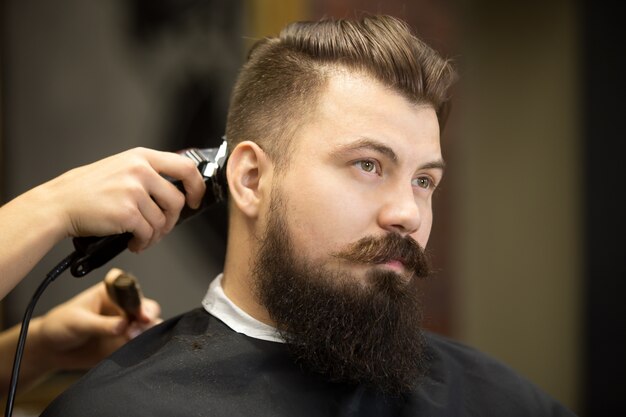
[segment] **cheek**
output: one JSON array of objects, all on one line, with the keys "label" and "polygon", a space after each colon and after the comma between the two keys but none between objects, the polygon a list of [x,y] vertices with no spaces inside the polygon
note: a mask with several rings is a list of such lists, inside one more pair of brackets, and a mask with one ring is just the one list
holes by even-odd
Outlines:
[{"label": "cheek", "polygon": [[[328,182],[322,186],[320,181],[316,181],[316,183],[305,188],[286,190],[291,192],[286,209],[285,217],[291,233],[293,242],[296,250],[306,250],[307,254],[316,257],[321,257],[344,248],[346,244],[355,242],[366,234],[370,223],[368,219],[374,218],[373,214],[369,213],[358,198],[345,192],[345,188],[341,187],[336,183]],[[306,185],[300,182],[301,187]]]},{"label": "cheek", "polygon": [[421,210],[421,218],[419,230],[412,236],[418,244],[423,248],[426,248],[430,235],[432,229],[433,219],[433,215],[432,210],[429,206],[428,208]]}]

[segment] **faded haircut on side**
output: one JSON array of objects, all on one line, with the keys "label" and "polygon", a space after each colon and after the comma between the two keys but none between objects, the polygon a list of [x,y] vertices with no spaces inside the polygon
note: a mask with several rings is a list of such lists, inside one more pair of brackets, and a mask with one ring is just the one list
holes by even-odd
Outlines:
[{"label": "faded haircut on side", "polygon": [[441,128],[445,123],[449,106],[448,90],[457,77],[450,62],[412,34],[405,22],[389,16],[367,16],[357,20],[322,20],[315,22],[296,22],[285,27],[277,37],[266,38],[257,42],[250,51],[247,62],[241,70],[232,94],[227,120],[226,133],[231,151],[241,141],[252,140],[262,147],[272,160],[279,171],[287,166],[292,145],[292,137],[314,112],[318,99],[330,75],[339,70],[349,70],[369,76],[400,94],[413,103],[431,105],[435,109]]}]

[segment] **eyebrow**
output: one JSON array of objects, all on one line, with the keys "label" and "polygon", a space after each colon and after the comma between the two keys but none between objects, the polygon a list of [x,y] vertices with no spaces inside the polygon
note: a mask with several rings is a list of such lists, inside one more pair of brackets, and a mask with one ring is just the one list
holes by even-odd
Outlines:
[{"label": "eyebrow", "polygon": [[429,162],[419,167],[421,168],[418,169],[438,169],[442,171],[445,171],[446,165],[445,161],[442,159],[440,159],[435,161]]},{"label": "eyebrow", "polygon": [[[349,152],[361,149],[370,149],[386,156],[396,164],[398,161],[398,156],[390,147],[382,143],[372,139],[364,137],[354,142],[340,146],[337,152],[342,153]],[[446,164],[443,158],[423,164],[418,169],[438,169],[444,172]]]},{"label": "eyebrow", "polygon": [[395,152],[388,146],[372,139],[364,137],[356,141],[339,147],[338,152],[341,153],[349,152],[362,149],[370,149],[382,154],[386,156],[394,162],[398,162],[398,158]]}]

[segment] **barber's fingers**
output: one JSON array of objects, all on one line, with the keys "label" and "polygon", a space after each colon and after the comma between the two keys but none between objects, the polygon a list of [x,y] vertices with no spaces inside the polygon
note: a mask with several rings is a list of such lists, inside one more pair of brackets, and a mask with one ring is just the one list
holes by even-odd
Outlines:
[{"label": "barber's fingers", "polygon": [[172,183],[161,177],[153,179],[153,183],[149,187],[151,196],[161,210],[164,217],[163,219],[158,219],[159,221],[163,220],[163,224],[156,225],[160,233],[168,233],[174,227],[185,204],[185,196]]},{"label": "barber's fingers", "polygon": [[146,194],[137,199],[137,208],[139,215],[134,221],[131,231],[135,237],[129,243],[129,249],[132,251],[140,251],[159,241],[162,236],[170,232],[173,228],[178,220],[181,211],[185,203],[185,197],[173,184],[161,177],[157,178],[153,178],[147,186]]},{"label": "barber's fingers", "polygon": [[81,320],[76,322],[74,330],[76,333],[88,337],[100,336],[109,337],[123,336],[127,340],[131,339],[137,336],[153,326],[162,322],[161,318],[155,318],[146,322],[140,321],[129,323],[127,319],[119,316],[104,316],[89,312],[85,312]]},{"label": "barber's fingers", "polygon": [[[135,225],[136,230],[131,230],[135,236],[129,243],[130,251],[140,251],[157,242],[165,234],[170,232],[178,220],[180,213],[186,202],[191,208],[198,208],[205,190],[204,182],[195,164],[189,159],[173,153],[155,151],[144,149],[148,154],[148,159],[154,172],[160,175],[152,175],[144,178],[146,191],[150,199],[145,198],[139,199],[137,205],[145,222],[138,219]],[[185,191],[184,195],[179,189],[161,175],[165,175],[173,178],[182,181]],[[151,225],[149,229],[146,224]]]},{"label": "barber's fingers", "polygon": [[160,317],[160,307],[156,301],[142,297],[142,302],[140,314],[136,321],[132,321],[126,329],[125,334],[127,339],[132,339],[152,327],[164,321]]},{"label": "barber's fingers", "polygon": [[81,310],[79,319],[71,321],[71,329],[77,336],[81,334],[84,338],[96,336],[119,336],[124,334],[128,326],[128,322],[124,317],[118,316],[105,316],[91,311]]},{"label": "barber's fingers", "polygon": [[131,251],[138,252],[145,249],[154,243],[156,243],[165,232],[163,227],[167,224],[166,215],[161,208],[147,193],[143,198],[138,200],[137,205],[137,209],[139,213],[136,217],[134,223],[129,231],[134,235],[128,246]]},{"label": "barber's fingers", "polygon": [[130,201],[133,206],[129,211],[134,211],[134,215],[128,216],[128,223],[125,229],[135,235],[129,243],[129,250],[136,252],[143,250],[155,243],[165,234],[172,230],[178,219],[185,202],[185,197],[174,185],[159,175],[153,175],[145,179],[142,187]]},{"label": "barber's fingers", "polygon": [[157,324],[162,321],[160,317],[161,312],[161,308],[158,302],[154,300],[147,298],[143,297],[141,306],[140,315],[137,317],[138,321],[144,324]]},{"label": "barber's fingers", "polygon": [[158,157],[150,158],[150,163],[157,172],[182,181],[185,191],[185,195],[187,203],[191,208],[197,208],[200,204],[205,191],[205,185],[201,175],[197,168],[196,164],[190,159],[174,153],[153,151],[159,153]]},{"label": "barber's fingers", "polygon": [[133,234],[133,238],[129,241],[128,248],[134,252],[138,252],[147,248],[152,242],[155,235],[155,226],[165,217],[160,209],[150,197],[146,196],[143,200],[137,203],[136,211],[139,212],[132,216],[131,224],[125,229]]}]

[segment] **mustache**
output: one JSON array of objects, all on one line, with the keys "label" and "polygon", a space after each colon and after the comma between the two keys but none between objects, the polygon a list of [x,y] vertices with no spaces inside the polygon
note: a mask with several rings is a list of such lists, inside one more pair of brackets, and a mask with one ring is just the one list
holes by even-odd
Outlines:
[{"label": "mustache", "polygon": [[334,254],[335,257],[357,263],[376,264],[384,263],[395,260],[401,261],[407,269],[419,277],[426,278],[430,273],[430,264],[424,249],[413,239],[409,237],[403,237],[396,233],[391,233],[380,237],[367,236],[363,238],[344,249]]}]

